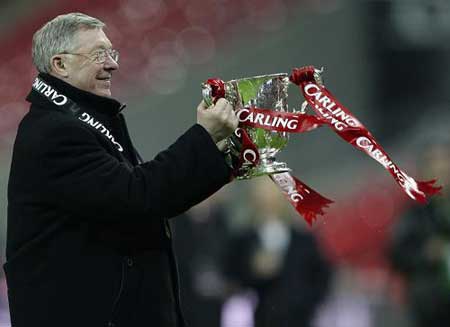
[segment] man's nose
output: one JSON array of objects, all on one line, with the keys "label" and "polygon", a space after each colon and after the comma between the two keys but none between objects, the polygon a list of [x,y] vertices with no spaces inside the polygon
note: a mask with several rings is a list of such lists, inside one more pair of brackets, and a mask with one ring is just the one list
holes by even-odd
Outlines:
[{"label": "man's nose", "polygon": [[108,54],[105,61],[104,66],[105,69],[108,70],[117,70],[119,68],[119,64]]}]

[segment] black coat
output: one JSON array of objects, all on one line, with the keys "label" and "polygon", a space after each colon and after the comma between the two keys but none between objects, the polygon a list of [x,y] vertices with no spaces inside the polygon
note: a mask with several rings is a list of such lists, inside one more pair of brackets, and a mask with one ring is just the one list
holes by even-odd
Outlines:
[{"label": "black coat", "polygon": [[[172,145],[149,162],[139,163],[127,131],[119,102],[79,90],[52,76],[41,74],[40,78],[53,89],[40,84],[27,96],[32,108],[20,124],[14,147],[8,190],[7,262],[4,266],[7,278],[12,324],[17,327],[88,326],[173,326],[182,325],[180,316],[177,275],[167,218],[175,216],[208,197],[229,181],[230,172],[222,155],[205,129],[199,125],[194,125]],[[63,102],[60,93],[75,101],[84,113],[95,118],[90,126],[69,112],[68,106],[57,106]],[[94,121],[100,121],[104,127],[94,128]]]}]

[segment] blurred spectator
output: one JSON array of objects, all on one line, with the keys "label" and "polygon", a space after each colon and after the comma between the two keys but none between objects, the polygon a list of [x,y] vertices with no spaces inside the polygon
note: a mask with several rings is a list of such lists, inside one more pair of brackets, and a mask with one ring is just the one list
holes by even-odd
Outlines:
[{"label": "blurred spectator", "polygon": [[325,301],[320,307],[313,323],[313,327],[411,327],[410,318],[404,311],[401,305],[396,304],[393,294],[399,286],[397,281],[391,273],[382,268],[357,266],[341,262],[335,269],[330,293]]},{"label": "blurred spectator", "polygon": [[337,268],[334,274],[333,288],[330,295],[324,305],[319,309],[319,313],[314,321],[313,327],[373,327],[373,319],[371,309],[371,301],[360,279],[358,279],[356,270],[348,266],[342,265]]},{"label": "blurred spectator", "polygon": [[231,280],[244,289],[249,288],[255,290],[257,297],[257,303],[254,315],[254,327],[275,326],[279,327],[310,326],[312,318],[318,305],[322,300],[327,291],[330,272],[320,253],[313,236],[305,231],[293,221],[300,221],[298,217],[293,218],[284,211],[289,205],[273,183],[266,177],[254,180],[252,184],[249,207],[253,210],[251,226],[231,240],[227,248],[228,252],[225,262],[226,271]]},{"label": "blurred spectator", "polygon": [[221,198],[221,193],[191,209],[189,212],[185,213],[183,219],[177,219],[173,222],[174,244],[178,260],[181,283],[181,293],[182,305],[188,325],[196,327],[220,327],[221,308],[226,294],[226,286],[220,270],[220,259],[225,246],[228,228],[226,220],[226,213]]},{"label": "blurred spectator", "polygon": [[422,175],[428,174],[437,177],[440,184],[443,188],[441,196],[433,197],[427,206],[417,206],[410,209],[399,221],[393,231],[391,254],[393,266],[405,276],[407,284],[408,305],[419,327],[426,326],[450,326],[450,194],[449,190],[450,170],[450,141],[427,145],[421,165]]}]

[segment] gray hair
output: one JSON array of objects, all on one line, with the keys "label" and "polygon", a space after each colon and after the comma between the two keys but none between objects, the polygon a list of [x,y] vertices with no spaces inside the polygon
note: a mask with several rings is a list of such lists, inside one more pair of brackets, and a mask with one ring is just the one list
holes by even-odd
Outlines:
[{"label": "gray hair", "polygon": [[96,18],[80,13],[68,13],[70,14],[60,15],[48,22],[35,33],[33,37],[32,48],[32,55],[33,63],[39,72],[51,73],[51,57],[57,54],[73,50],[74,44],[74,37],[77,31],[84,29],[89,29],[102,28],[106,26],[103,22]]}]

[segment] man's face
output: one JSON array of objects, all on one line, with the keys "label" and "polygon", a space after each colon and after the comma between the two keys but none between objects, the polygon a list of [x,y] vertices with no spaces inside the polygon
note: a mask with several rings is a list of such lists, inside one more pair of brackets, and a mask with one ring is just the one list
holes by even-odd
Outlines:
[{"label": "man's face", "polygon": [[74,54],[67,54],[66,66],[67,75],[64,80],[70,84],[80,89],[102,96],[111,97],[111,82],[112,72],[118,69],[118,64],[108,55],[104,63],[97,63],[94,59],[96,52],[107,49],[111,49],[112,45],[102,29],[85,29],[78,31],[74,38],[75,46],[70,52]]}]

